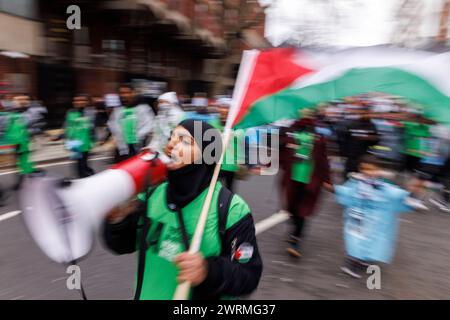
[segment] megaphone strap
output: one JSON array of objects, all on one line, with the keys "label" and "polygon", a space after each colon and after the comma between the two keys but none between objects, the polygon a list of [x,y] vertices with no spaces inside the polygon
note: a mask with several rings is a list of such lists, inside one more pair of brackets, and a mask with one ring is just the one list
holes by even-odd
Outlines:
[{"label": "megaphone strap", "polygon": [[143,223],[142,228],[139,251],[138,260],[138,269],[136,289],[135,293],[134,300],[139,300],[141,294],[142,288],[145,265],[147,245],[147,234],[149,230],[150,226],[150,222],[147,216],[148,203],[149,199],[157,187],[150,187],[150,176],[148,176],[146,182],[146,193],[144,203],[143,210],[141,210],[141,215]]},{"label": "megaphone strap", "polygon": [[[143,223],[139,249],[138,262],[138,269],[136,289],[135,293],[134,300],[139,300],[141,293],[145,266],[146,254],[147,245],[146,241],[147,235],[149,228],[149,220],[146,216],[146,210],[142,210],[141,212],[143,219]],[[145,202],[147,204],[147,198]]]},{"label": "megaphone strap", "polygon": [[179,223],[179,227],[181,232],[184,248],[185,246],[185,251],[188,251],[189,249],[190,242],[187,233],[183,216],[181,208],[177,207],[175,209]]}]

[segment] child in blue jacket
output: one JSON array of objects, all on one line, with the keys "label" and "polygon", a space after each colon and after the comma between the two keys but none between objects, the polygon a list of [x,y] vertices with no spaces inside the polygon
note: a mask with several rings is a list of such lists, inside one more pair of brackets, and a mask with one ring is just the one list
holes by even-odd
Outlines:
[{"label": "child in blue jacket", "polygon": [[337,202],[345,207],[344,214],[344,239],[347,256],[346,265],[341,270],[358,279],[368,266],[379,262],[390,263],[394,256],[400,213],[411,209],[407,204],[409,192],[382,178],[383,172],[378,159],[374,156],[369,154],[363,157],[359,167],[359,173],[352,173],[350,179],[344,184],[335,188]]}]

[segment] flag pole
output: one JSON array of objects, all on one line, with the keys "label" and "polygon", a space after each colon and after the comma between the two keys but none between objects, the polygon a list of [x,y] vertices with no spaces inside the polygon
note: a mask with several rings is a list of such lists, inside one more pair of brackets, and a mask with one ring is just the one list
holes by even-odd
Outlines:
[{"label": "flag pole", "polygon": [[[216,164],[205,201],[203,205],[193,238],[188,252],[192,254],[198,252],[200,248],[204,230],[213,194],[218,178],[224,155],[229,143],[232,133],[231,129],[233,125],[245,94],[249,79],[254,67],[258,50],[248,50],[243,52],[241,63],[234,90],[231,105],[224,129],[222,149],[219,162]],[[191,283],[186,281],[177,286],[173,299],[176,300],[184,300],[188,299],[191,286]]]}]

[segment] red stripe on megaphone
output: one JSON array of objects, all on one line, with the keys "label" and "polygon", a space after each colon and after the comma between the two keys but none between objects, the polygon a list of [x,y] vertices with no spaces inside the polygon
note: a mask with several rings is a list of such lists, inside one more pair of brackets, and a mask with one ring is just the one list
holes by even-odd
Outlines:
[{"label": "red stripe on megaphone", "polygon": [[167,169],[163,162],[156,157],[151,156],[156,156],[153,152],[146,150],[135,156],[131,158],[114,165],[111,169],[123,170],[127,172],[133,179],[135,185],[135,189],[136,193],[143,192],[148,181],[152,185],[156,185],[162,182],[166,179],[167,175]]}]

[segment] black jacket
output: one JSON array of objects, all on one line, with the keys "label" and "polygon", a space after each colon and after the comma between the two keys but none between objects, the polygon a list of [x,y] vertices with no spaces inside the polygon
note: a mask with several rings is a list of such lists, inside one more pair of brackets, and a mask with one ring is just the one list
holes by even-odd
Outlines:
[{"label": "black jacket", "polygon": [[344,155],[349,158],[358,158],[366,153],[369,147],[377,144],[379,140],[377,130],[375,125],[369,120],[355,120],[347,122],[345,125],[346,131],[344,142]]}]

